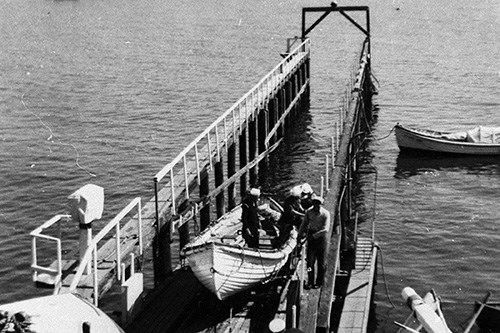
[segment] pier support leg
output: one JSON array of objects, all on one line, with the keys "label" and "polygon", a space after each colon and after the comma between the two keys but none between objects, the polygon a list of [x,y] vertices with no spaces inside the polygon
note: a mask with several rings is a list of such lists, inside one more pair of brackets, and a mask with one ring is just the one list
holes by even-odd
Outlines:
[{"label": "pier support leg", "polygon": [[[241,132],[239,139],[239,148],[240,164],[240,168],[244,168],[247,164],[248,160],[247,155],[247,129],[243,129]],[[247,189],[247,177],[245,172],[240,178],[240,197],[245,197]]]},{"label": "pier support leg", "polygon": [[[235,143],[232,143],[228,148],[228,163],[227,167],[228,167],[227,173],[229,178],[235,174],[236,170],[236,150]],[[235,183],[233,183],[229,185],[228,190],[228,206],[229,210],[235,207],[236,206],[235,189]]]},{"label": "pier support leg", "polygon": [[155,239],[157,248],[159,249],[159,257],[154,259],[156,260],[155,266],[157,269],[155,273],[155,285],[157,286],[167,277],[172,273],[171,243],[171,232],[170,234],[171,221],[169,221],[163,225],[159,233]]},{"label": "pier support leg", "polygon": [[[200,231],[202,231],[206,229],[206,228],[210,223],[210,205],[206,205],[201,209],[200,214]],[[203,198],[209,194],[209,178],[208,174],[205,174],[201,177],[200,182],[200,198]]]},{"label": "pier support leg", "polygon": [[[248,142],[249,146],[249,150],[248,155],[249,161],[253,161],[255,159],[257,150],[257,121],[255,117],[253,120],[249,122],[249,128],[248,130],[249,138]],[[250,169],[249,174],[250,182],[250,186],[255,186],[257,183],[257,178],[256,167],[254,167]]]},{"label": "pier support leg", "polygon": [[[215,182],[215,186],[216,188],[221,185],[222,185],[224,181],[223,162],[222,156],[221,156],[219,161],[214,164]],[[216,206],[217,218],[220,218],[225,212],[224,195],[224,191],[221,191],[216,197]]]},{"label": "pier support leg", "polygon": [[[278,116],[277,102],[277,98],[275,96],[274,98],[270,100],[268,107],[269,111],[269,128],[273,128],[277,122]],[[273,135],[269,142],[271,146],[272,144],[273,146],[276,141],[276,135]]]},{"label": "pier support leg", "polygon": [[178,226],[179,240],[179,248],[182,249],[185,245],[189,243],[190,239],[189,229],[189,225],[190,221],[184,221],[184,225],[183,223],[179,228]]},{"label": "pier support leg", "polygon": [[[286,108],[285,105],[285,92],[284,88],[281,88],[277,95],[277,109],[278,119],[280,119],[284,112]],[[284,135],[285,130],[283,129],[285,128],[284,124],[282,124],[277,132],[277,140],[281,139]]]},{"label": "pier support leg", "polygon": [[[263,153],[266,149],[265,144],[265,139],[269,130],[268,123],[268,111],[265,109],[261,110],[260,111],[258,117],[258,150],[259,154]],[[268,158],[262,160],[259,164],[259,169],[265,169],[268,162]]]}]

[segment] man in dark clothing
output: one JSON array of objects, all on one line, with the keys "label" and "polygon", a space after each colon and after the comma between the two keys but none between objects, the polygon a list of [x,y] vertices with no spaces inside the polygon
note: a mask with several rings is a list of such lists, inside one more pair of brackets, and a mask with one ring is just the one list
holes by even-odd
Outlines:
[{"label": "man in dark clothing", "polygon": [[257,206],[257,202],[259,198],[260,194],[260,189],[252,188],[248,193],[242,204],[242,214],[241,218],[242,222],[242,235],[246,242],[249,247],[258,248],[259,244],[259,233],[260,225]]},{"label": "man in dark clothing", "polygon": [[298,231],[302,223],[305,211],[302,207],[300,202],[301,192],[300,187],[295,187],[290,190],[289,196],[285,200],[283,206],[283,212],[281,217],[278,222],[278,227],[280,231],[280,238],[278,243],[281,244],[288,238],[291,231],[294,226]]},{"label": "man in dark clothing", "polygon": [[[326,257],[328,245],[328,239],[330,227],[330,213],[322,206],[324,199],[318,196],[313,196],[312,199],[313,207],[306,211],[303,225],[299,234],[303,234],[307,235],[307,253],[308,287],[319,287],[322,285],[326,268]],[[317,274],[315,277],[315,264],[317,264]]]}]

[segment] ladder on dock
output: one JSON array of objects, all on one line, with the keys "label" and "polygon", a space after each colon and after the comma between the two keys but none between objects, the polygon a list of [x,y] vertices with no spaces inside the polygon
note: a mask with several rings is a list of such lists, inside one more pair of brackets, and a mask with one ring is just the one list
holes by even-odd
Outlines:
[{"label": "ladder on dock", "polygon": [[374,275],[376,270],[377,248],[374,244],[371,238],[363,237],[359,237],[357,241],[356,250],[355,267],[351,272],[346,295],[337,333],[364,333],[367,331],[373,287]]}]

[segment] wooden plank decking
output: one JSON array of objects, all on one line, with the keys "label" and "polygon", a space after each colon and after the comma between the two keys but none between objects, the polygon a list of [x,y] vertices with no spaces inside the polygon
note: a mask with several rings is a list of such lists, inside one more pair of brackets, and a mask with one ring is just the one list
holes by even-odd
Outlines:
[{"label": "wooden plank decking", "polygon": [[373,290],[373,284],[376,264],[377,250],[370,238],[359,237],[357,243],[355,268],[351,272],[350,278],[338,329],[337,333],[365,333],[367,329],[369,317],[371,299]]}]

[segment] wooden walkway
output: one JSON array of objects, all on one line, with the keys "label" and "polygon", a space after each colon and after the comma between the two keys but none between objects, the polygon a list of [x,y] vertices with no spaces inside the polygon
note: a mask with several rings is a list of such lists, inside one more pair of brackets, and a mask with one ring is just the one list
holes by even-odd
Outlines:
[{"label": "wooden walkway", "polygon": [[376,267],[377,249],[373,244],[372,238],[359,237],[357,243],[356,251],[355,268],[351,272],[350,278],[338,329],[337,333],[364,333],[367,331],[370,309],[371,299],[373,291],[373,284]]}]

